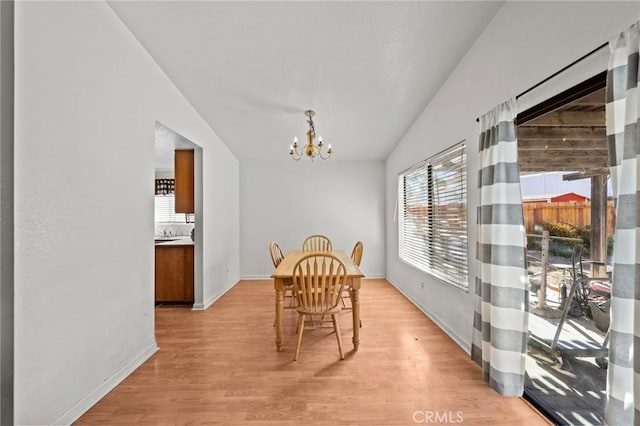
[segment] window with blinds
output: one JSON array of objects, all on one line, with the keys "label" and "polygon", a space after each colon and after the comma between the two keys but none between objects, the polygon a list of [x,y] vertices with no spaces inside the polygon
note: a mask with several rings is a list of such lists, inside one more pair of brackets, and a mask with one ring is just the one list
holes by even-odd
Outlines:
[{"label": "window with blinds", "polygon": [[406,262],[437,277],[441,280],[464,289],[468,289],[467,235],[466,146],[461,143],[399,174],[398,194],[399,198],[398,214],[399,230],[399,257]]},{"label": "window with blinds", "polygon": [[175,213],[175,197],[172,193],[171,195],[155,195],[155,223],[186,223],[187,219],[184,213]]}]

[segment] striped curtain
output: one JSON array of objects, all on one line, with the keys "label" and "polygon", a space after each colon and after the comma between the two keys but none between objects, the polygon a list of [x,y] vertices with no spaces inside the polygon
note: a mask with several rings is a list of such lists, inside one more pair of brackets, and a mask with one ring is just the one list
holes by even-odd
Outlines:
[{"label": "striped curtain", "polygon": [[640,205],[638,165],[640,161],[638,129],[639,115],[638,81],[640,26],[640,22],[627,29],[615,40],[610,42],[611,54],[608,70],[606,102],[607,132],[610,170],[615,202],[616,220],[612,285],[610,341],[607,387],[607,404],[605,410],[605,423],[612,425],[640,424],[640,314]]},{"label": "striped curtain", "polygon": [[478,233],[476,254],[477,266],[475,287],[476,297],[472,350],[471,357],[482,366],[484,380],[499,393],[508,396],[519,396],[523,395],[528,326],[528,294],[526,286],[526,235],[524,226],[517,154],[517,144],[515,124],[516,102],[512,99],[500,105],[480,118],[481,130],[479,143],[480,163],[478,183],[480,195],[477,215]]}]

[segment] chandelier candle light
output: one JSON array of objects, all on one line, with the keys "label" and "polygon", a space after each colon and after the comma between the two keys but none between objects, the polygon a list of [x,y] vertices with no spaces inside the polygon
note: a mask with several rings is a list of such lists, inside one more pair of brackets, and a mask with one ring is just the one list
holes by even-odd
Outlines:
[{"label": "chandelier candle light", "polygon": [[331,156],[332,152],[331,144],[328,145],[326,153],[325,155],[322,151],[324,146],[320,135],[317,144],[313,143],[316,135],[312,117],[316,114],[313,110],[307,110],[303,113],[308,117],[307,123],[309,124],[309,129],[307,132],[307,144],[299,152],[298,148],[297,137],[294,137],[294,142],[290,147],[289,153],[294,160],[297,161],[301,159],[303,155],[305,155],[312,159],[319,157],[324,160],[328,159]]}]

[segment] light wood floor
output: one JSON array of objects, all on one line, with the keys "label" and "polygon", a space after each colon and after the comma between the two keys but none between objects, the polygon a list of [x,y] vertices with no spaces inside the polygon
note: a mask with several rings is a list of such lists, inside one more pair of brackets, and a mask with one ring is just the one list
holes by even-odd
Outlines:
[{"label": "light wood floor", "polygon": [[275,349],[274,310],[274,293],[271,281],[242,281],[206,311],[194,312],[187,308],[156,308],[156,333],[159,351],[82,417],[76,424],[133,424],[318,425],[398,425],[452,423],[495,425],[536,425],[549,423],[519,398],[501,397],[482,382],[480,366],[472,362],[467,354],[385,280],[364,280],[361,291],[362,321],[360,350],[354,354],[351,342],[352,331],[350,310],[339,314],[346,360],[340,361],[335,336],[329,328],[305,331],[298,362],[294,362],[296,312],[285,309],[285,348],[281,353]]}]

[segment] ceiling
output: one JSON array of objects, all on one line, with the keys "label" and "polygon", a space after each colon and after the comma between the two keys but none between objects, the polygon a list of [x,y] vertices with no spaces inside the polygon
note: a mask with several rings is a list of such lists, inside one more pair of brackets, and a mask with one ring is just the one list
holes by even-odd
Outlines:
[{"label": "ceiling", "polygon": [[605,89],[603,88],[570,103],[517,127],[519,168],[521,172],[538,172],[571,171],[581,172],[582,175],[595,175],[608,174],[608,154],[605,117]]},{"label": "ceiling", "polygon": [[294,136],[304,142],[307,128],[304,110],[313,108],[316,132],[332,145],[334,160],[381,160],[387,157],[504,2],[459,2],[437,1],[412,2],[346,1],[257,2],[111,1],[110,6],[178,88],[239,159],[281,160],[287,158],[289,146]]},{"label": "ceiling", "polygon": [[174,153],[176,149],[194,149],[198,147],[190,141],[171,129],[156,121],[155,128],[155,169],[163,171],[173,171],[175,167],[174,164]]}]

